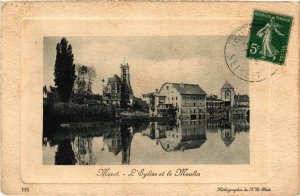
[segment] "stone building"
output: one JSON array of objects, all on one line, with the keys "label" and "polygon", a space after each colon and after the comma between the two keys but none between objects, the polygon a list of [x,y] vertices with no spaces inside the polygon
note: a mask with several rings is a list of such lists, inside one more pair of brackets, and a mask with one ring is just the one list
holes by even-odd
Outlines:
[{"label": "stone building", "polygon": [[236,107],[249,107],[249,97],[246,93],[246,95],[235,94],[235,90],[233,86],[228,82],[226,81],[222,87],[221,90],[221,100],[223,100],[225,104],[225,106]]},{"label": "stone building", "polygon": [[237,94],[239,95],[235,95],[234,100],[234,106],[237,107],[245,107],[249,108],[249,96],[247,95],[241,95]]},{"label": "stone building", "polygon": [[233,107],[234,105],[234,99],[235,93],[234,89],[230,83],[226,81],[222,87],[221,90],[221,99],[225,102],[225,106],[228,106]]},{"label": "stone building", "polygon": [[149,112],[150,116],[154,116],[159,117],[166,115],[170,110],[175,109],[176,115],[179,119],[190,120],[197,120],[206,118],[206,94],[204,90],[200,86],[195,84],[173,83],[166,83],[162,85],[159,91],[158,90],[154,93],[147,94],[143,96],[149,98]]},{"label": "stone building", "polygon": [[103,101],[108,104],[116,105],[120,105],[121,97],[121,85],[122,83],[119,77],[115,74],[115,75],[109,78],[108,78],[106,87],[104,88],[103,93]]},{"label": "stone building", "polygon": [[222,109],[224,106],[224,101],[220,99],[217,96],[213,95],[209,95],[211,96],[207,96],[206,99],[206,105],[207,109]]},{"label": "stone building", "polygon": [[155,92],[153,93],[144,94],[143,96],[144,98],[148,98],[148,100],[147,102],[149,106],[149,115],[152,117],[168,117],[170,114],[171,116],[171,110],[175,110],[175,107],[171,104],[167,104],[166,101],[166,96],[162,95],[161,95],[157,92]]},{"label": "stone building", "polygon": [[221,90],[221,98],[224,102],[225,110],[228,106],[229,107],[228,118],[231,121],[235,121],[247,119],[249,123],[250,118],[249,103],[249,97],[246,93],[246,95],[235,94],[235,91],[233,87],[230,83],[226,81],[222,87]]},{"label": "stone building", "polygon": [[225,102],[217,97],[216,95],[211,95],[206,97],[206,103],[208,118],[210,120],[224,120],[228,118],[228,112],[226,111]]},{"label": "stone building", "polygon": [[108,77],[107,84],[104,86],[103,91],[103,103],[119,106],[120,106],[121,98],[121,88],[123,81],[126,81],[127,85],[129,89],[130,104],[132,104],[133,100],[133,91],[130,82],[129,63],[122,63],[120,67],[121,71],[121,78],[117,75],[116,74],[109,78]]}]

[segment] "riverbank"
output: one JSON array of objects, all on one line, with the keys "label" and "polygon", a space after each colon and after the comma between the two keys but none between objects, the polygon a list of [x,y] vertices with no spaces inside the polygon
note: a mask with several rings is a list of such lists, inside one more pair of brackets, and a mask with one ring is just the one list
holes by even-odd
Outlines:
[{"label": "riverbank", "polygon": [[171,118],[166,117],[162,118],[158,117],[150,117],[148,111],[138,110],[120,110],[119,108],[108,105],[94,104],[79,104],[75,103],[51,102],[44,102],[43,108],[43,112],[44,122],[46,121],[51,122],[55,124],[67,123],[72,122],[80,122],[103,121],[118,121],[123,122],[144,121],[148,121],[167,120]]},{"label": "riverbank", "polygon": [[69,102],[71,103],[57,102],[44,102],[43,107],[43,113],[44,119],[47,119],[52,121],[65,122],[75,122],[84,121],[105,120],[112,119],[116,117],[117,109],[111,106],[107,106],[98,104],[97,105],[85,104],[80,104]]}]

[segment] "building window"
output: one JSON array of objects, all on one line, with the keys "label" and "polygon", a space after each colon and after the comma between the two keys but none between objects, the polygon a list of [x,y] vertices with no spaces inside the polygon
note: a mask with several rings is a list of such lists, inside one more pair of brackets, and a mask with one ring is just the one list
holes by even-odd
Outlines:
[{"label": "building window", "polygon": [[196,115],[191,115],[191,120],[196,120]]},{"label": "building window", "polygon": [[193,104],[195,108],[196,104],[196,103]]},{"label": "building window", "polygon": [[178,100],[177,96],[176,99],[177,100]]},{"label": "building window", "polygon": [[196,96],[194,96],[193,99],[196,100]]},{"label": "building window", "polygon": [[225,99],[229,99],[230,97],[230,91],[228,90],[226,91],[225,92]]},{"label": "building window", "polygon": [[189,96],[187,96],[188,101],[189,100]]},{"label": "building window", "polygon": [[194,113],[196,113],[196,109],[194,109]]},{"label": "building window", "polygon": [[115,88],[115,85],[113,83],[111,86],[111,90],[113,91],[117,90]]},{"label": "building window", "polygon": [[174,99],[174,97],[172,97],[172,102]]},{"label": "building window", "polygon": [[169,90],[169,86],[166,86],[166,89]]}]

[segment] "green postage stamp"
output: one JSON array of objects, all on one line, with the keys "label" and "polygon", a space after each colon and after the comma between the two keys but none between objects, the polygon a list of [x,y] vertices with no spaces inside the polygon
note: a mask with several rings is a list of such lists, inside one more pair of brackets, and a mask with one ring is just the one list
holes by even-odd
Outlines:
[{"label": "green postage stamp", "polygon": [[274,13],[256,10],[254,10],[253,18],[251,26],[250,34],[247,51],[247,57],[249,58],[267,61],[277,64],[283,65],[285,62],[290,32],[293,18],[290,16]]}]

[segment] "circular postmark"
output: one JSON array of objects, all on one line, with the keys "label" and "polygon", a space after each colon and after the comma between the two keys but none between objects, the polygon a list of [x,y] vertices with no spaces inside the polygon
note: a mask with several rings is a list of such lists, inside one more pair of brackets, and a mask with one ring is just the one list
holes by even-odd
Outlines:
[{"label": "circular postmark", "polygon": [[236,28],[233,32],[228,38],[225,45],[224,51],[224,55],[226,64],[232,73],[237,77],[242,80],[249,82],[260,82],[265,80],[276,73],[278,67],[274,64],[266,62],[257,61],[256,59],[250,59],[246,57],[248,47],[248,43],[250,28],[250,24],[245,24]]}]

